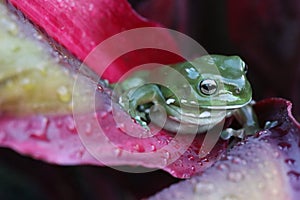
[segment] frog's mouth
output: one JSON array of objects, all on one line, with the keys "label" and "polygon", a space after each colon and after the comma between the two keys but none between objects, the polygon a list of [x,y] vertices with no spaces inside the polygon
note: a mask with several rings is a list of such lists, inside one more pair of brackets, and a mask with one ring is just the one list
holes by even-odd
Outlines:
[{"label": "frog's mouth", "polygon": [[[251,97],[248,101],[242,104],[232,105],[226,105],[228,104],[220,105],[206,105],[208,106],[203,105],[199,105],[197,106],[201,108],[201,109],[214,110],[231,110],[240,108],[245,106],[249,104],[250,102],[251,104],[252,99]],[[183,106],[188,108],[191,109],[195,109],[195,105],[192,105],[182,104]]]},{"label": "frog's mouth", "polygon": [[199,107],[190,109],[186,108],[181,108],[174,105],[170,105],[166,107],[166,111],[168,114],[168,116],[164,115],[164,113],[160,110],[153,110],[150,115],[151,121],[152,122],[160,127],[165,127],[163,128],[172,132],[180,132],[184,134],[204,133],[205,132],[219,123],[231,112],[225,109],[214,110],[210,109],[200,108]]},{"label": "frog's mouth", "polygon": [[193,124],[214,124],[217,122],[219,122],[226,117],[230,116],[234,111],[234,110],[245,106],[251,102],[251,98],[250,100],[243,104],[237,105],[212,106],[201,106],[195,107],[197,106],[182,105],[182,107],[180,107],[173,105],[168,105],[166,108],[168,114],[169,112],[169,117],[173,120],[178,121],[182,123]]}]

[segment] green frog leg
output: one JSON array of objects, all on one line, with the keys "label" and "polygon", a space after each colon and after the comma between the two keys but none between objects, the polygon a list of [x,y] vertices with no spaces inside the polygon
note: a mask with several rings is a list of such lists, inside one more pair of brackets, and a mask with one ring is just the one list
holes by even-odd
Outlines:
[{"label": "green frog leg", "polygon": [[[145,115],[145,111],[139,112],[138,109],[139,106],[147,104],[152,103],[155,105],[160,105],[164,106],[165,102],[164,96],[163,95],[160,89],[157,85],[153,84],[148,84],[135,88],[131,89],[134,90],[132,94],[130,96],[128,100],[129,100],[128,109],[128,113],[140,124],[144,127],[145,127],[146,122]],[[141,119],[144,118],[145,120]]]},{"label": "green frog leg", "polygon": [[242,128],[237,130],[230,128],[228,128],[222,131],[221,136],[222,139],[228,139],[232,136],[240,138],[244,138],[246,136],[252,135],[254,134],[260,129],[259,126],[256,115],[254,111],[252,106],[250,104],[236,110],[233,114],[236,119],[239,123],[240,124],[244,126]]}]

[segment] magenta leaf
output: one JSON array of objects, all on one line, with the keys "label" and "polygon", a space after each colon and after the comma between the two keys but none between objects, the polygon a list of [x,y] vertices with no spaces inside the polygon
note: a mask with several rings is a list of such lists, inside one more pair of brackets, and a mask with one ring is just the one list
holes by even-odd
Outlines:
[{"label": "magenta leaf", "polygon": [[298,199],[300,192],[300,125],[293,117],[291,113],[291,103],[285,100],[272,98],[274,99],[267,99],[256,104],[254,109],[257,111],[259,119],[262,124],[268,121],[277,121],[278,125],[272,128],[260,131],[258,135],[250,137],[238,144],[225,156],[208,169],[201,175],[192,177],[191,179],[172,186],[168,188],[148,199],[194,199],[200,197],[204,199],[264,199],[268,198],[273,199]]},{"label": "magenta leaf", "polygon": [[[72,115],[60,116],[41,116],[37,115],[30,117],[4,117],[0,118],[0,125],[1,129],[0,134],[1,142],[1,146],[9,147],[19,152],[47,162],[63,165],[85,164],[104,165],[90,155],[86,148],[82,144],[77,131],[74,120]],[[175,177],[186,178],[202,171],[210,166],[215,160],[219,159],[221,154],[225,151],[227,142],[220,140],[211,153],[206,157],[200,159],[198,154],[204,135],[199,135],[183,155],[179,159],[167,166],[166,165],[170,156],[172,156],[171,152],[164,151],[162,156],[155,156],[154,159],[150,159],[146,156],[138,159],[129,159],[122,152],[128,151],[142,154],[146,152],[155,152],[172,141],[173,134],[162,131],[154,136],[149,138],[141,139],[134,137],[128,135],[120,129],[116,123],[110,107],[110,100],[107,95],[99,94],[98,98],[102,99],[97,115],[97,120],[101,127],[106,130],[107,136],[114,145],[107,144],[105,140],[96,141],[101,151],[104,152],[105,164],[110,166],[123,165],[139,165],[147,167],[152,167],[164,169],[169,172]],[[125,122],[128,121],[125,126],[132,131],[137,132],[142,128],[138,125],[133,123],[129,116],[117,106],[115,111],[119,117],[122,117]],[[97,127],[92,124],[87,117],[83,115],[82,120],[86,127],[86,133],[92,138],[97,137],[98,131]],[[170,151],[177,152],[177,148],[185,145],[185,139],[189,136],[183,136],[178,138]]]},{"label": "magenta leaf", "polygon": [[[55,0],[51,1],[45,0],[35,0],[30,2],[21,0],[11,0],[10,2],[35,24],[43,30],[52,38],[62,45],[81,60],[83,61],[95,47],[108,38],[123,31],[141,27],[155,27],[160,25],[149,21],[135,13],[126,0],[109,1],[105,0],[97,0],[63,1]],[[142,52],[133,52],[118,59],[106,70],[102,77],[114,82],[118,80],[126,71],[137,65],[152,62],[165,63],[174,63],[180,59],[173,55],[167,54],[157,50],[150,49]],[[161,35],[158,43],[162,42],[169,46],[175,46],[169,35]],[[98,72],[97,66],[89,65],[96,72]]]},{"label": "magenta leaf", "polygon": [[[156,152],[172,142],[173,134],[162,131],[152,138],[142,139],[131,137],[125,134],[115,122],[111,110],[111,98],[103,92],[98,95],[100,110],[97,110],[97,119],[107,132],[114,145],[107,144],[105,140],[100,140],[98,144],[106,159],[104,163],[91,156],[80,140],[75,122],[71,114],[49,115],[37,115],[16,117],[12,116],[0,116],[1,130],[2,145],[11,148],[23,154],[30,155],[34,158],[62,165],[77,164],[114,165],[140,165],[147,167],[164,169],[177,177],[186,178],[202,171],[211,165],[225,150],[227,142],[220,140],[215,149],[206,157],[199,159],[198,154],[204,136],[200,135],[181,157],[176,162],[171,162],[173,155],[166,151],[159,156],[152,160],[146,157],[141,159],[130,159],[121,152],[131,152],[143,154],[145,152]],[[116,1],[112,2],[100,1],[81,1],[82,5],[78,2],[67,2],[35,1],[30,3],[22,1],[10,1],[37,25],[77,56],[82,59],[100,42],[112,35],[124,30],[137,27],[155,25],[142,19],[133,12],[126,1],[120,1],[118,6],[122,5],[119,13],[115,14]],[[147,54],[139,52],[133,52],[131,59],[125,58],[119,61],[107,76],[113,80],[126,71],[122,66],[127,68],[133,64],[145,62],[141,57],[153,59],[153,55],[157,55],[157,52],[149,50]],[[134,133],[141,128],[131,120],[129,116],[117,106],[115,111],[119,117],[127,120],[125,125]],[[182,136],[178,139],[174,140],[174,144],[170,151],[176,152],[178,148],[184,147],[185,140],[191,136]],[[86,126],[86,131],[93,135],[99,134],[96,129],[83,114],[82,121]],[[160,54],[156,59],[160,62],[176,62],[175,56],[165,56]],[[167,35],[162,35],[161,41],[174,45]],[[111,26],[106,26],[107,21],[112,22]],[[87,19],[92,17],[95,21]],[[99,7],[97,12],[93,10]],[[129,23],[123,23],[123,19]],[[87,15],[82,17],[83,13]]]}]

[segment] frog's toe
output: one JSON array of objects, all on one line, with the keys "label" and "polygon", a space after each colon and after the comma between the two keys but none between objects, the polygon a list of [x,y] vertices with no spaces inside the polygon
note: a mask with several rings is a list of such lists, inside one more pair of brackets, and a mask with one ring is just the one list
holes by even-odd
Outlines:
[{"label": "frog's toe", "polygon": [[136,123],[137,123],[147,130],[151,130],[150,129],[147,124],[147,122],[143,120],[140,116],[135,116],[134,118]]}]

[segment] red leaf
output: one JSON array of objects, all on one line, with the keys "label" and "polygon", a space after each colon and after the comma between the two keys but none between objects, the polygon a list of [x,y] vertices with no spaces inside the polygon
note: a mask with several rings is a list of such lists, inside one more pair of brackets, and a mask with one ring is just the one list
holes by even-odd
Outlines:
[{"label": "red leaf", "polygon": [[[83,0],[77,1],[51,0],[36,0],[32,1],[14,0],[9,1],[35,24],[45,31],[51,37],[80,59],[84,60],[95,47],[108,38],[114,35],[122,32],[128,30],[141,27],[156,27],[159,25],[149,21],[137,15],[126,0],[117,0],[113,1],[107,0]],[[172,63],[179,61],[178,57],[168,54],[164,54],[160,51],[150,50],[146,50],[142,52],[137,52],[123,56],[122,58],[116,60],[106,71],[102,77],[114,82],[118,80],[123,74],[131,68],[137,65],[151,62],[167,63]],[[167,46],[175,46],[169,36],[163,34],[158,42],[166,43]],[[97,72],[102,71],[92,64],[88,66]]]}]

